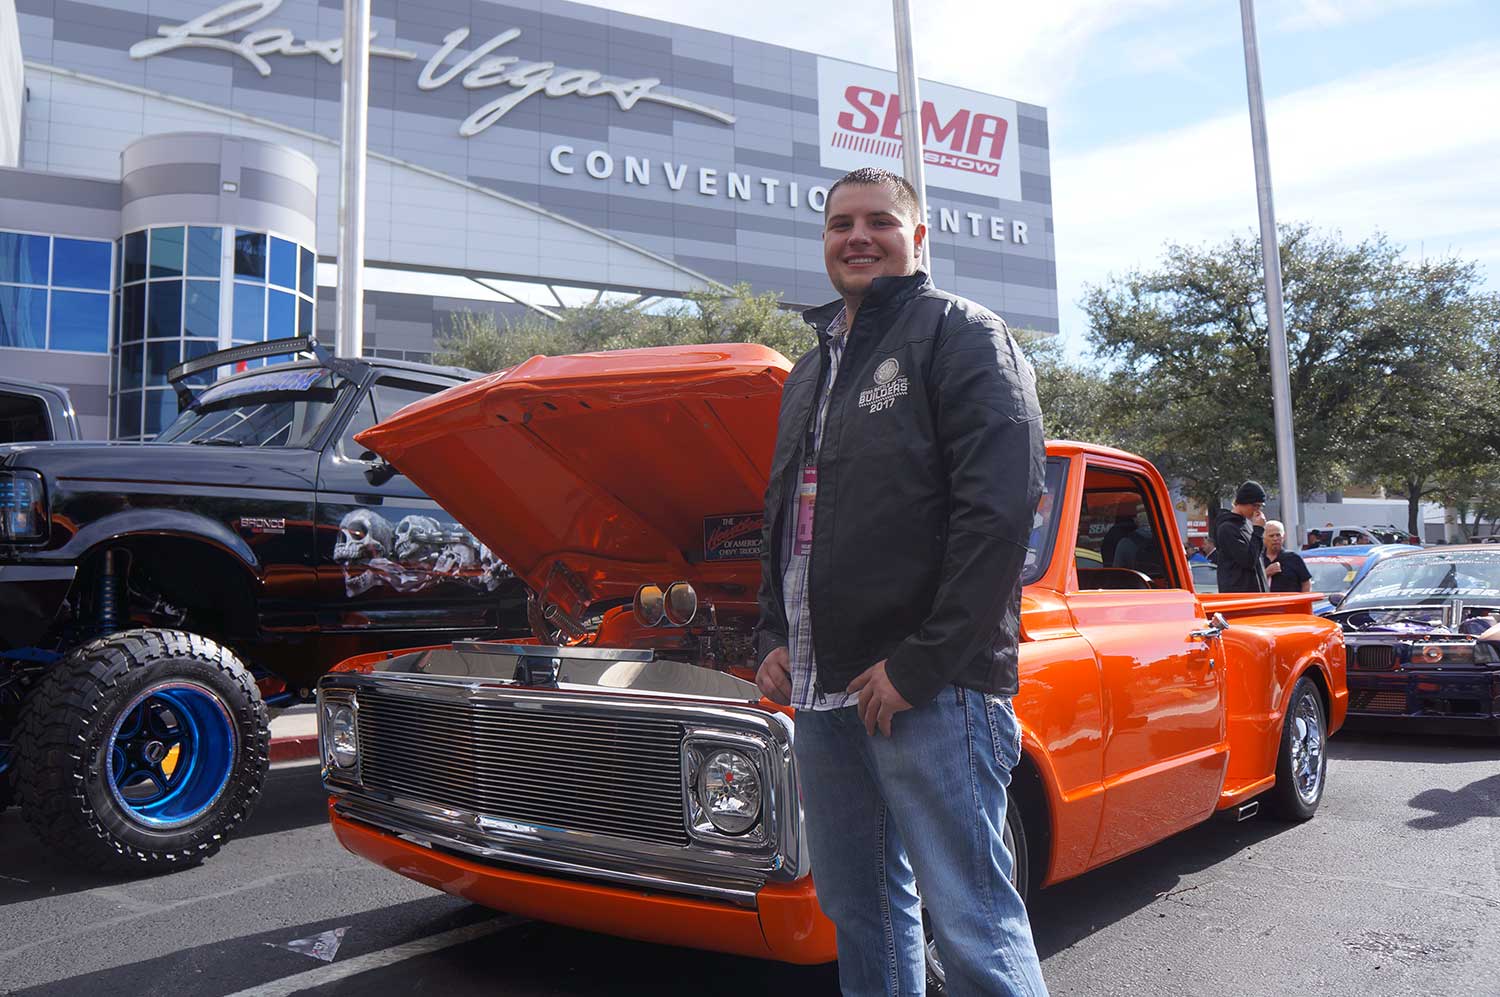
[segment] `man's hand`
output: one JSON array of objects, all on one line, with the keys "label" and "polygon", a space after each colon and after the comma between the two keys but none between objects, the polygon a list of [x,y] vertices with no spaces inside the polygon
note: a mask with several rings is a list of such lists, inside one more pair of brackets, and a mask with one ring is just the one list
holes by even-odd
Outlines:
[{"label": "man's hand", "polygon": [[782,646],[770,651],[760,665],[756,675],[756,685],[763,695],[773,702],[783,705],[790,705],[791,692],[788,648]]},{"label": "man's hand", "polygon": [[896,713],[912,708],[891,683],[886,670],[887,659],[882,659],[854,679],[847,688],[848,693],[859,693],[858,708],[859,715],[869,735],[874,735],[877,728],[886,736],[891,736],[891,719]]},{"label": "man's hand", "polygon": [[1274,576],[1281,573],[1282,567],[1280,563],[1276,561],[1273,561],[1266,566],[1265,571],[1268,577]]},{"label": "man's hand", "polygon": [[1252,526],[1264,527],[1267,521],[1262,509],[1257,509],[1249,520]]}]

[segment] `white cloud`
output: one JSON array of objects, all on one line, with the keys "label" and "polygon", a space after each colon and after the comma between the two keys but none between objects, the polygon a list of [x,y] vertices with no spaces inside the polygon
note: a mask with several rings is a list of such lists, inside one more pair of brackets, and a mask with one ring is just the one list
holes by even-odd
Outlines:
[{"label": "white cloud", "polygon": [[1375,20],[1388,14],[1405,10],[1437,7],[1451,5],[1452,0],[1272,0],[1266,7],[1265,14],[1258,13],[1257,20],[1276,29],[1288,31],[1315,30],[1345,27],[1358,22]]},{"label": "white cloud", "polygon": [[[1089,67],[1084,52],[1105,32],[1170,10],[1201,6],[1205,0],[1053,0],[1047,3],[979,2],[972,0],[912,0],[914,46],[919,73],[927,79],[1045,105],[1057,100],[1080,71]],[[765,0],[759,3],[690,6],[679,0],[615,0],[609,9],[713,30],[890,69],[895,62],[891,5],[882,0],[863,6],[856,15],[848,3],[811,4]]]},{"label": "white cloud", "polygon": [[[1302,221],[1341,232],[1352,241],[1382,230],[1412,255],[1457,255],[1486,264],[1492,285],[1500,282],[1500,200],[1494,193],[1495,162],[1500,161],[1500,122],[1489,102],[1500,89],[1500,65],[1489,46],[1474,46],[1287,95],[1269,102],[1267,116],[1277,221]],[[1060,296],[1066,335],[1082,336],[1081,317],[1075,306],[1083,284],[1157,261],[1164,242],[1212,242],[1256,227],[1257,213],[1247,110],[1238,109],[1201,123],[1054,161],[1053,185]]]}]

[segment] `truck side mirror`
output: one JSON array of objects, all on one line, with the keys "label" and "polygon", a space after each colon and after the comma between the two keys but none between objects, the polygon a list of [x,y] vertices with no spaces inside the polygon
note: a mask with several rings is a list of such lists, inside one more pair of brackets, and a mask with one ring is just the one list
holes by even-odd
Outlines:
[{"label": "truck side mirror", "polygon": [[383,485],[400,472],[395,466],[377,455],[372,451],[366,450],[360,454],[359,459],[370,464],[363,472],[367,482],[373,486]]},{"label": "truck side mirror", "polygon": [[1330,604],[1335,607],[1339,606],[1345,597],[1345,593],[1339,592],[1325,594],[1325,597]]}]

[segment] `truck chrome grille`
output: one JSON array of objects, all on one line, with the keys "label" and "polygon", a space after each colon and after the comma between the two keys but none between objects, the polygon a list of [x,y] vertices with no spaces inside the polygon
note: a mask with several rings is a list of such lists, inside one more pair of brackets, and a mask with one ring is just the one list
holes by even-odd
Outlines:
[{"label": "truck chrome grille", "polygon": [[362,690],[359,697],[358,727],[361,780],[366,787],[396,796],[524,824],[673,845],[687,845],[680,766],[681,724],[668,720],[518,708],[506,701],[465,702],[432,700]]}]

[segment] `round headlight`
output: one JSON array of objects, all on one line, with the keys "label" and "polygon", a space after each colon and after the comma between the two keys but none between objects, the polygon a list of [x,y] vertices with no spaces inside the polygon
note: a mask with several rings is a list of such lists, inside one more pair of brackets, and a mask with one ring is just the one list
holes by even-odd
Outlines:
[{"label": "round headlight", "polygon": [[700,767],[697,780],[697,794],[699,802],[713,826],[724,834],[742,834],[757,823],[761,806],[761,784],[758,771],[750,759],[738,751],[723,749],[714,752],[705,759]]},{"label": "round headlight", "polygon": [[329,730],[328,742],[330,758],[338,767],[347,768],[354,766],[358,756],[358,746],[355,717],[353,709],[350,705],[337,704],[330,709],[328,718]]}]

